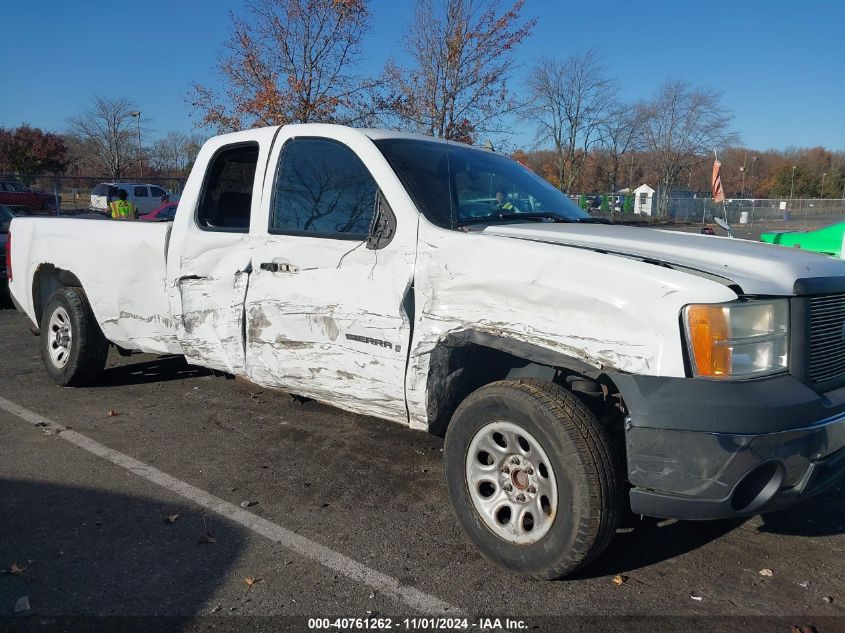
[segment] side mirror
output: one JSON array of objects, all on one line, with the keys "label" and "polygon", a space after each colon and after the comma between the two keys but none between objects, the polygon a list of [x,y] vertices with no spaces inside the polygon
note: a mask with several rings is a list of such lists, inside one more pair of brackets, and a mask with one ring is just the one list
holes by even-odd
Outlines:
[{"label": "side mirror", "polygon": [[380,189],[375,196],[374,210],[373,217],[370,226],[367,242],[367,249],[372,250],[377,250],[385,247],[391,242],[396,230],[396,217]]},{"label": "side mirror", "polygon": [[728,237],[732,237],[731,227],[729,223],[724,219],[714,216],[714,221],[719,227],[728,232]]}]

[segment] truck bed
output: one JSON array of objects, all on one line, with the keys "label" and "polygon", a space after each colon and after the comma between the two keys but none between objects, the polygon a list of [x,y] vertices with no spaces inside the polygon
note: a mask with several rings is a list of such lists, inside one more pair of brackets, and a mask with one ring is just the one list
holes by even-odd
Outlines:
[{"label": "truck bed", "polygon": [[56,269],[70,273],[80,281],[106,338],[123,348],[162,353],[182,353],[170,318],[166,269],[171,223],[143,222],[69,218],[15,218],[11,227],[13,279],[9,287],[16,300],[35,326],[39,326],[37,312],[52,291],[48,281]]}]

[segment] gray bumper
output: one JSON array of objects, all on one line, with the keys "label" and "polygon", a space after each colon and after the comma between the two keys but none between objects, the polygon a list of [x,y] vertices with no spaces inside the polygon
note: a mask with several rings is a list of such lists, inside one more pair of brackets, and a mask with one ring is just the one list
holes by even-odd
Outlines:
[{"label": "gray bumper", "polygon": [[[631,508],[634,513],[664,518],[711,519],[738,517],[785,507],[834,485],[845,475],[845,392],[819,394],[786,376],[758,382],[751,391],[755,400],[765,393],[765,399],[753,403],[734,396],[742,383],[727,384],[686,379],[635,378],[631,381],[618,380],[630,412],[626,425],[626,442]],[[679,397],[686,414],[679,419]],[[673,393],[672,401],[662,401]]]}]

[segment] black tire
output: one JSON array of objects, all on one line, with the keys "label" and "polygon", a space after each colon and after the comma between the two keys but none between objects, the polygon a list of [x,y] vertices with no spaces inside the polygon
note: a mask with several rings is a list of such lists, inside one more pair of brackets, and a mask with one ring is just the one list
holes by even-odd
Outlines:
[{"label": "black tire", "polygon": [[[623,506],[623,485],[619,478],[620,470],[604,430],[589,409],[570,392],[556,384],[539,380],[496,381],[471,393],[457,409],[447,430],[444,451],[444,466],[450,501],[464,529],[485,557],[513,573],[543,580],[560,578],[588,564],[606,548],[615,533]],[[556,485],[551,487],[557,490],[557,510],[548,512],[549,530],[535,542],[517,544],[498,535],[488,526],[473,502],[467,475],[468,459],[475,459],[467,453],[474,437],[492,422],[508,422],[527,432],[547,456]]]},{"label": "black tire", "polygon": [[[56,290],[49,299],[41,320],[41,351],[44,364],[48,374],[57,384],[64,386],[90,386],[96,384],[105,367],[109,344],[95,319],[83,290],[75,287],[64,287]],[[58,360],[51,354],[59,348],[60,329],[50,325],[54,315],[66,316],[70,338],[66,354]]]}]

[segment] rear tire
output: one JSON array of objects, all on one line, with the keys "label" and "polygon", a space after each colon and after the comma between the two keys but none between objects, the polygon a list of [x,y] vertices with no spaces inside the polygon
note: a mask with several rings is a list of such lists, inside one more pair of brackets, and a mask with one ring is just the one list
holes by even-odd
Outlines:
[{"label": "rear tire", "polygon": [[81,288],[65,287],[56,290],[49,299],[41,321],[41,349],[43,361],[48,374],[60,386],[90,386],[96,384],[105,367],[109,346],[91,310],[84,292]]},{"label": "rear tire", "polygon": [[457,409],[447,431],[444,450],[445,472],[451,503],[463,527],[485,557],[513,573],[545,580],[560,578],[588,564],[606,548],[615,533],[623,506],[619,470],[604,429],[587,407],[570,392],[556,384],[538,380],[517,380],[492,383],[470,394]]}]

